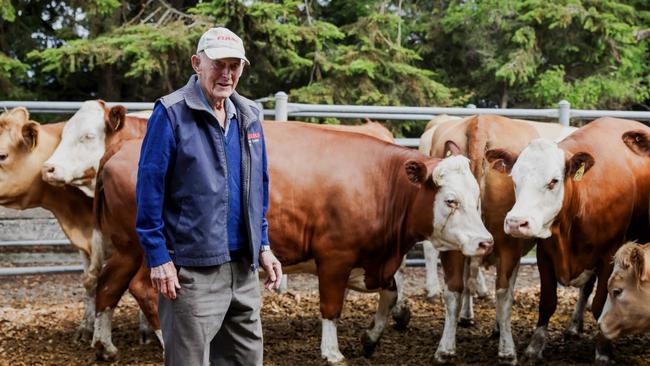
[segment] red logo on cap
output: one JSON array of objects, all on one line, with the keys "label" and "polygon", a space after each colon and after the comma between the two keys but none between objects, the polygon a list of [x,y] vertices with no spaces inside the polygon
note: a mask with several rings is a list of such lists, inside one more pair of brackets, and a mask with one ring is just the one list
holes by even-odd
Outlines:
[{"label": "red logo on cap", "polygon": [[236,38],[228,35],[218,35],[217,37],[216,35],[216,40],[221,41],[231,41],[235,42],[237,41]]}]

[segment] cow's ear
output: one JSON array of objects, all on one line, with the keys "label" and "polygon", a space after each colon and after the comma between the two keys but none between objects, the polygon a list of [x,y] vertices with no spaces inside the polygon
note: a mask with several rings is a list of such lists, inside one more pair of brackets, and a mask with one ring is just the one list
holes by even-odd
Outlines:
[{"label": "cow's ear", "polygon": [[485,152],[485,156],[486,160],[490,163],[491,168],[499,172],[506,174],[510,174],[512,168],[516,162],[518,157],[517,155],[507,150],[503,149],[491,149]]},{"label": "cow's ear", "polygon": [[29,151],[33,151],[36,147],[38,143],[38,123],[30,122],[22,126],[22,131],[23,142],[25,146]]},{"label": "cow's ear", "polygon": [[126,117],[126,107],[119,105],[113,107],[109,110],[108,117],[106,121],[106,127],[108,131],[115,132],[120,130],[124,125]]},{"label": "cow's ear", "polygon": [[448,140],[445,142],[444,149],[444,156],[445,158],[451,156],[461,155],[462,153],[460,148],[454,141]]},{"label": "cow's ear", "polygon": [[650,264],[649,262],[650,258],[645,250],[645,246],[636,245],[631,251],[630,256],[630,261],[634,269],[637,278],[641,281],[646,281],[650,280]]},{"label": "cow's ear", "polygon": [[645,131],[639,130],[634,130],[626,132],[622,135],[622,139],[625,144],[634,152],[639,155],[646,157],[650,157],[650,137]]},{"label": "cow's ear", "polygon": [[16,107],[7,112],[8,115],[17,120],[21,122],[25,122],[29,120],[29,114],[28,110],[24,107]]},{"label": "cow's ear", "polygon": [[586,172],[595,164],[595,160],[589,153],[583,152],[578,152],[565,162],[565,179],[572,179],[575,181],[580,181]]},{"label": "cow's ear", "polygon": [[439,159],[430,159],[426,161],[411,159],[405,162],[405,169],[407,177],[412,184],[418,185],[429,184],[433,185],[432,176],[432,171],[435,166],[439,161]]}]

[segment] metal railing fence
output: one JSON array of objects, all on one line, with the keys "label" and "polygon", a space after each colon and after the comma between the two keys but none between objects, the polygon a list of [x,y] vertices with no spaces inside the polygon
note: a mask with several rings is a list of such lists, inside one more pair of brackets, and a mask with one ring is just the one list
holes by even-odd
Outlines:
[{"label": "metal railing fence", "polygon": [[[257,101],[265,117],[271,117],[279,121],[303,117],[308,118],[368,119],[381,120],[420,120],[427,121],[440,114],[460,116],[468,116],[476,114],[496,114],[512,118],[557,120],[561,125],[569,126],[571,119],[582,120],[608,116],[646,121],[650,121],[650,112],[634,111],[590,110],[571,109],[570,102],[563,100],[559,102],[557,108],[539,109],[519,109],[477,108],[473,105],[461,108],[382,106],[336,105],[326,105],[289,103],[287,93],[279,92],[272,98],[263,98]],[[18,101],[0,101],[0,110],[23,106],[33,113],[71,114],[77,111],[83,102]],[[82,266],[50,266],[48,267],[20,267],[0,268],[0,275],[14,275],[71,272],[82,272]],[[0,247],[46,245],[65,245],[70,243],[66,240],[40,240],[36,241],[10,241],[0,242]],[[153,109],[154,104],[145,102],[106,102],[107,106],[123,105],[131,112]],[[418,138],[398,138],[395,143],[410,147],[418,147]],[[408,259],[407,266],[424,266],[424,259]],[[275,101],[275,109],[263,109],[262,103],[271,100]],[[521,264],[536,264],[535,258],[522,258]]]}]

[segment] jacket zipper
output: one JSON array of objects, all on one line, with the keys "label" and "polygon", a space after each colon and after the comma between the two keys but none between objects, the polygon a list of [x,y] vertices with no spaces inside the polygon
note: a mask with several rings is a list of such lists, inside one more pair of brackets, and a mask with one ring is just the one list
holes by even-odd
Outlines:
[{"label": "jacket zipper", "polygon": [[245,214],[244,216],[247,229],[248,239],[252,262],[251,265],[251,270],[255,271],[256,265],[255,261],[256,255],[252,238],[252,232],[249,207],[250,197],[250,191],[251,161],[250,147],[248,144],[247,131],[246,126],[243,122],[243,115],[242,117],[242,124],[240,140],[242,145],[242,170],[245,174],[244,185],[245,199],[244,197]]}]

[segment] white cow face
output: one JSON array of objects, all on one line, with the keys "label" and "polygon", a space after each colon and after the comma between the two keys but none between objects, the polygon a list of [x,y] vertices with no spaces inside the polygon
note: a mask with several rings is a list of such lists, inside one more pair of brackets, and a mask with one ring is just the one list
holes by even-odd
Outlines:
[{"label": "white cow face", "polygon": [[111,109],[110,118],[103,101],[86,101],[66,124],[63,130],[61,142],[53,154],[43,165],[42,174],[43,180],[54,185],[61,185],[66,184],[76,186],[89,196],[93,197],[96,178],[96,174],[100,160],[105,152],[105,143],[107,135],[113,128],[111,120],[113,114]]},{"label": "white cow face", "polygon": [[28,111],[24,108],[16,108],[0,115],[0,204],[8,204],[14,201],[16,197],[23,195],[30,189],[35,180],[39,179],[39,173],[42,162],[46,159],[48,152],[39,150],[38,139],[40,127],[38,123],[30,121]]},{"label": "white cow face", "polygon": [[641,245],[634,243],[628,243],[621,247],[615,255],[613,271],[608,281],[608,296],[602,312],[598,320],[598,324],[604,336],[609,339],[615,339],[623,335],[638,334],[650,331],[650,313],[648,306],[650,299],[650,245]]},{"label": "white cow face", "polygon": [[514,183],[516,203],[506,216],[504,223],[504,232],[515,237],[530,238],[547,238],[551,236],[551,227],[563,205],[566,182],[566,178],[579,180],[593,165],[594,161],[590,154],[584,153],[577,153],[567,160],[565,152],[552,141],[544,139],[535,139],[521,153],[519,157],[509,152],[499,149],[489,150],[486,154],[487,160],[492,163],[492,168],[510,174]]},{"label": "white cow face", "polygon": [[491,251],[493,243],[492,235],[486,229],[481,219],[480,208],[480,194],[478,184],[471,173],[468,159],[462,156],[454,156],[441,160],[431,173],[431,178],[438,189],[435,195],[433,205],[433,234],[431,241],[436,248],[441,251],[458,250],[469,256],[485,255]]}]

